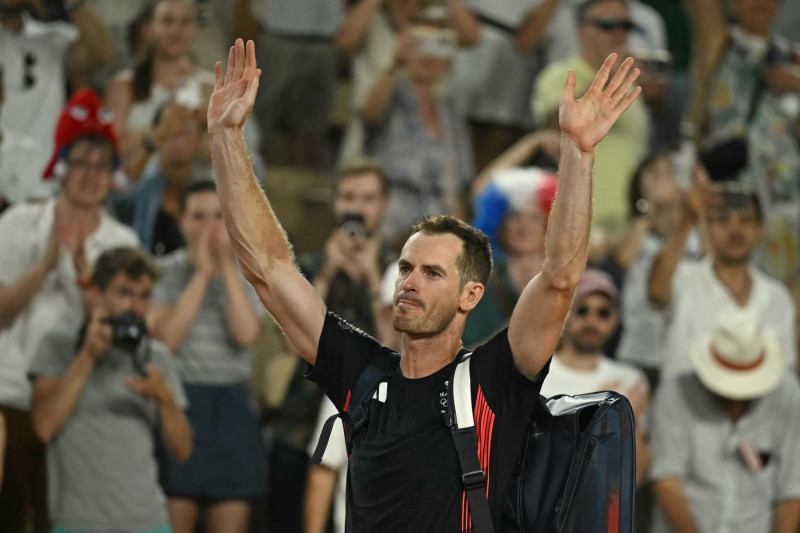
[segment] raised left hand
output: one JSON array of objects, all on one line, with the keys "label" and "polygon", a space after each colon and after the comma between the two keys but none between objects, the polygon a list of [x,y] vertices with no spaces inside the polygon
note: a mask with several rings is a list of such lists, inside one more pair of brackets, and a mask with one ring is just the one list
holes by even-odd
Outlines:
[{"label": "raised left hand", "polygon": [[574,71],[569,70],[559,105],[559,122],[562,133],[573,140],[582,151],[589,152],[602,140],[621,115],[633,102],[641,92],[641,87],[631,88],[641,72],[636,68],[631,68],[634,62],[633,58],[627,58],[609,81],[609,77],[618,54],[611,54],[602,65],[585,95],[577,101],[574,97],[576,78]]},{"label": "raised left hand", "polygon": [[172,401],[172,395],[168,387],[160,369],[152,364],[148,364],[145,369],[147,375],[143,377],[130,377],[125,380],[126,385],[134,391],[143,396],[154,400],[159,404],[164,404]]}]

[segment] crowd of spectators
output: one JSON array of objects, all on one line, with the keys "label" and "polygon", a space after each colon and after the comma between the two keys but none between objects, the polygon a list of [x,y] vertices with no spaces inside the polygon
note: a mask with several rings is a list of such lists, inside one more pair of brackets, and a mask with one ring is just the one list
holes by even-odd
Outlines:
[{"label": "crowd of spectators", "polygon": [[0,456],[0,529],[14,533],[138,531],[144,532],[344,531],[343,496],[347,456],[340,438],[317,466],[307,462],[331,406],[304,377],[305,371],[240,272],[221,218],[205,124],[215,61],[225,61],[235,36],[254,39],[263,73],[255,111],[244,132],[257,175],[268,190],[289,193],[297,222],[286,227],[297,245],[297,265],[333,311],[390,347],[400,346],[390,318],[399,251],[412,223],[424,215],[453,214],[488,234],[496,264],[482,300],[469,317],[462,342],[471,349],[505,326],[520,293],[541,268],[550,207],[558,184],[558,101],[568,69],[575,71],[580,94],[609,54],[635,57],[643,92],[596,149],[589,262],[543,388],[545,395],[614,389],[628,396],[636,412],[640,531],[800,532],[800,396],[798,355],[800,284],[800,3],[783,0],[0,0]]}]

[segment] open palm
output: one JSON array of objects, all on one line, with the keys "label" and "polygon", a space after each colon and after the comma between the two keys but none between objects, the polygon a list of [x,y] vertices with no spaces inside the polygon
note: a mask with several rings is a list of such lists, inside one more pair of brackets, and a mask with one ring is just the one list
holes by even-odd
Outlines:
[{"label": "open palm", "polygon": [[261,71],[256,68],[256,61],[254,43],[250,41],[245,45],[242,39],[237,39],[234,46],[230,49],[227,68],[223,78],[222,63],[217,62],[215,66],[215,74],[216,80],[214,90],[210,98],[207,115],[209,135],[227,129],[240,129],[253,107],[259,83]]},{"label": "open palm", "polygon": [[611,70],[617,58],[616,54],[611,54],[599,70],[587,92],[582,98],[575,100],[574,95],[576,83],[576,75],[571,69],[568,73],[566,83],[559,104],[559,122],[562,133],[575,141],[581,150],[590,151],[602,140],[621,115],[633,102],[641,91],[641,87],[630,88],[639,75],[639,69],[632,69],[633,59],[628,57],[609,81]]}]

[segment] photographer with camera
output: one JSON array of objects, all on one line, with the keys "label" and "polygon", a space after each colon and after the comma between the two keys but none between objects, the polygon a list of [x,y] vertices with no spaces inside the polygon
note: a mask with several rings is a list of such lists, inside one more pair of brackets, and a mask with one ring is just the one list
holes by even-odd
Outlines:
[{"label": "photographer with camera", "polygon": [[169,532],[166,501],[158,483],[154,433],[157,429],[169,452],[179,460],[187,460],[192,450],[191,428],[183,412],[186,399],[166,348],[148,337],[143,320],[158,271],[148,256],[138,248],[122,247],[104,252],[97,260],[88,294],[91,307],[90,318],[82,329],[58,327],[44,337],[29,372],[34,387],[32,413],[34,430],[47,445],[49,469],[48,490],[55,497],[51,502],[50,513],[54,531],[93,531]]},{"label": "photographer with camera", "polygon": [[[657,309],[669,311],[662,376],[668,378],[691,370],[689,341],[713,329],[720,311],[728,308],[745,309],[756,315],[764,325],[765,331],[777,340],[781,348],[786,366],[794,370],[797,366],[797,352],[795,326],[795,307],[788,291],[782,283],[764,273],[752,263],[752,255],[763,234],[763,214],[758,199],[735,182],[712,183],[703,168],[698,165],[693,173],[693,184],[685,199],[683,213],[677,226],[666,240],[650,271],[648,289],[650,302]],[[707,244],[707,257],[701,261],[682,261],[687,239],[693,227],[702,222]]]},{"label": "photographer with camera", "polygon": [[35,533],[48,532],[46,508],[46,464],[44,446],[33,432],[30,415],[31,385],[27,377],[29,365],[43,336],[57,323],[78,329],[83,318],[83,298],[90,281],[92,265],[102,252],[113,247],[138,244],[136,235],[105,212],[102,207],[110,187],[117,159],[116,142],[110,123],[105,121],[98,94],[83,88],[73,96],[63,111],[56,127],[54,151],[46,175],[52,175],[60,188],[58,198],[42,203],[20,203],[7,209],[0,219],[0,375],[0,411],[7,420],[9,441],[5,461],[6,478],[0,496],[0,521],[6,533],[24,533],[32,514]]}]

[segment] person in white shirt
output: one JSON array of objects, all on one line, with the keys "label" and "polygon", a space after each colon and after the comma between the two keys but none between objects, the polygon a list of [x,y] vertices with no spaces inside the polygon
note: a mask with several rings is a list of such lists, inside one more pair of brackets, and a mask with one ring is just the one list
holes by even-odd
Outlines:
[{"label": "person in white shirt", "polygon": [[618,325],[618,292],[610,275],[598,269],[589,268],[584,273],[576,290],[573,305],[566,322],[559,346],[551,361],[549,373],[542,386],[541,394],[546,397],[562,394],[576,395],[606,390],[614,390],[626,396],[630,402],[636,418],[637,482],[643,480],[649,465],[649,451],[640,429],[639,424],[649,405],[649,388],[644,373],[635,366],[610,359],[603,352],[603,348]]},{"label": "person in white shirt", "polygon": [[54,326],[79,328],[83,320],[83,296],[90,283],[93,264],[103,251],[117,246],[138,245],[137,235],[105,213],[102,206],[110,187],[117,159],[116,141],[110,123],[103,120],[99,96],[86,88],[75,94],[60,117],[55,136],[56,150],[48,170],[59,177],[61,188],[59,198],[43,203],[22,203],[9,208],[0,219],[0,365],[0,410],[9,424],[9,439],[5,462],[6,477],[0,495],[0,522],[5,532],[25,532],[28,515],[34,512],[36,533],[46,531],[45,464],[44,446],[33,432],[30,415],[31,387],[27,374],[38,344]]},{"label": "person in white shirt", "polygon": [[780,345],[766,330],[764,320],[748,310],[732,306],[723,310],[712,330],[691,339],[689,353],[693,371],[665,381],[660,387],[652,408],[653,465],[650,476],[658,505],[654,513],[651,532],[656,533],[678,532],[793,533],[800,529],[800,389],[796,376],[786,370]]},{"label": "person in white shirt", "polygon": [[[685,207],[679,226],[670,236],[653,264],[647,285],[651,304],[667,313],[666,351],[662,371],[662,377],[671,377],[690,370],[689,340],[712,329],[721,311],[730,307],[748,309],[761,320],[767,333],[777,339],[783,351],[786,367],[797,369],[797,349],[794,304],[785,285],[756,268],[750,259],[764,232],[761,207],[756,196],[745,191],[732,182],[711,183],[705,171],[698,167],[695,173],[694,183],[686,198]],[[695,224],[705,220],[709,252],[707,258],[698,262],[681,262],[686,240]]]}]

